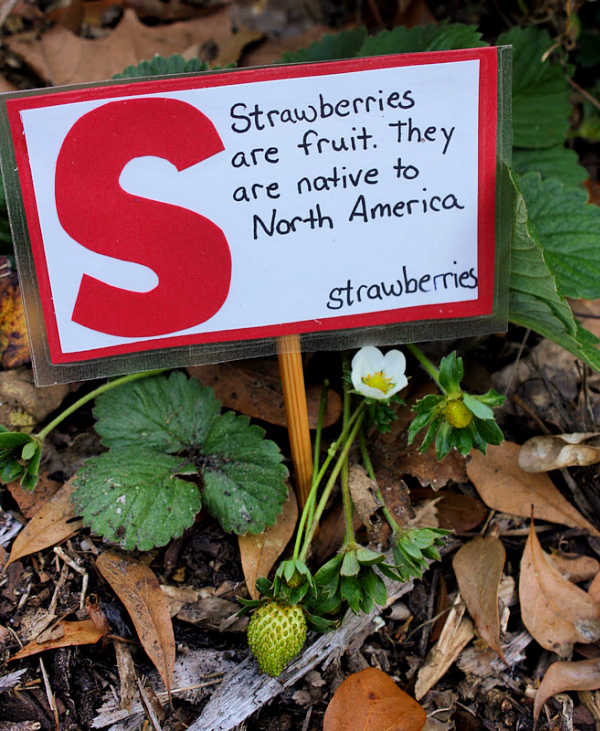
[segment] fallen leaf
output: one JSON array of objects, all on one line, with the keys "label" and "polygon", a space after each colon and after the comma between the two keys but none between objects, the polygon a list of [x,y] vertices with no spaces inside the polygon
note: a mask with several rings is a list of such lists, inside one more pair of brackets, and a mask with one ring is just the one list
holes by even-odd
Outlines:
[{"label": "fallen leaf", "polygon": [[[234,409],[249,416],[280,426],[287,426],[287,422],[279,369],[276,361],[272,359],[253,360],[234,363],[192,367],[187,369],[188,374],[213,389],[215,395],[224,407]],[[313,385],[307,387],[307,403],[310,428],[316,428],[321,398],[321,386]],[[323,427],[330,426],[338,421],[341,413],[341,399],[338,393],[329,388]]]},{"label": "fallen leaf", "polygon": [[533,505],[534,515],[538,519],[583,529],[596,536],[600,536],[600,532],[579,513],[561,494],[547,475],[542,473],[536,474],[524,472],[518,464],[519,445],[509,442],[504,442],[499,446],[488,445],[487,454],[484,455],[474,450],[467,466],[467,473],[482,499],[490,508],[503,512],[523,517],[530,517]]},{"label": "fallen leaf", "polygon": [[336,691],[329,704],[323,720],[323,731],[422,731],[426,721],[426,713],[417,701],[398,687],[389,675],[376,668],[368,668],[346,678]]},{"label": "fallen leaf", "polygon": [[[2,366],[6,369],[13,368],[24,365],[30,361],[30,353],[25,316],[17,273],[10,268],[5,258],[0,257],[0,268],[3,274],[0,278],[0,352]],[[0,80],[0,91],[7,91],[11,89],[1,88],[1,78]]]},{"label": "fallen leaf", "polygon": [[349,470],[348,477],[349,488],[354,508],[360,519],[362,524],[368,528],[371,524],[371,516],[380,509],[381,505],[376,496],[376,491],[377,483],[369,477],[363,466],[358,464],[352,464]]},{"label": "fallen leaf", "polygon": [[193,44],[212,42],[217,47],[232,35],[228,24],[224,24],[224,15],[228,16],[229,9],[225,8],[203,18],[151,27],[140,22],[132,9],[126,9],[119,24],[107,37],[97,40],[91,40],[77,36],[62,26],[55,26],[38,38],[33,31],[5,39],[11,51],[21,56],[32,69],[44,80],[54,85],[105,80],[122,71],[129,65],[137,65],[140,61],[150,59],[157,54],[166,57],[183,51]]},{"label": "fallen leaf", "polygon": [[26,366],[0,372],[0,423],[11,429],[19,429],[23,431],[31,431],[34,426],[59,407],[63,400],[69,392],[69,385],[61,384],[38,389],[34,384],[32,370]]},{"label": "fallen leaf", "polygon": [[476,497],[459,493],[453,490],[446,490],[441,494],[441,498],[437,503],[437,510],[439,527],[461,533],[472,531],[484,521],[487,515],[488,511],[484,504]]},{"label": "fallen leaf", "polygon": [[22,514],[29,519],[60,489],[60,483],[49,478],[47,472],[41,472],[34,491],[26,490],[20,486],[19,481],[9,483],[7,487],[13,498],[17,503]]},{"label": "fallen leaf", "polygon": [[594,578],[590,584],[587,591],[589,595],[596,603],[600,604],[600,572]]},{"label": "fallen leaf", "polygon": [[141,643],[163,680],[168,692],[171,690],[175,653],[175,642],[167,598],[162,592],[157,578],[150,568],[146,565],[111,551],[106,551],[100,555],[96,561],[97,568],[124,604],[132,620]]},{"label": "fallen leaf", "polygon": [[534,722],[536,723],[544,703],[551,697],[564,691],[587,691],[600,689],[600,659],[594,659],[571,662],[556,662],[549,666],[536,693],[534,705]]},{"label": "fallen leaf", "polygon": [[54,639],[50,639],[44,642],[38,642],[38,640],[33,640],[26,645],[8,660],[11,661],[24,658],[47,650],[78,645],[96,644],[102,637],[102,632],[98,629],[90,619],[81,621],[63,621],[58,625],[60,636]]},{"label": "fallen leaf", "polygon": [[567,554],[551,553],[548,557],[553,565],[557,568],[564,577],[573,583],[577,583],[591,579],[597,575],[600,570],[600,564],[594,557],[574,554]]},{"label": "fallen leaf", "polygon": [[460,548],[453,558],[453,567],[461,595],[480,635],[490,647],[496,651],[500,657],[504,659],[502,648],[500,642],[500,626],[498,604],[498,592],[506,557],[506,552],[499,538],[492,536],[483,537],[477,536]]},{"label": "fallen leaf", "polygon": [[600,462],[600,432],[536,436],[526,441],[521,447],[518,460],[519,467],[523,470],[530,473],[543,472],[571,466],[586,466]]},{"label": "fallen leaf", "polygon": [[584,591],[563,577],[542,549],[531,521],[529,535],[522,557],[519,584],[519,594],[522,620],[529,632],[541,646],[558,654],[563,657],[570,653],[575,642],[590,643],[600,639],[600,606]]},{"label": "fallen leaf", "polygon": [[[216,67],[225,67],[237,63],[245,47],[250,44],[259,41],[263,36],[259,33],[245,29],[240,29],[235,34],[231,34],[220,43],[218,45],[216,49],[216,55],[212,56],[206,60]],[[186,49],[181,55],[187,60],[198,57],[204,58],[206,54],[205,44],[197,43]],[[158,4],[163,5],[159,0]]]},{"label": "fallen leaf", "polygon": [[274,525],[259,534],[238,535],[242,567],[248,590],[251,597],[256,600],[260,595],[256,589],[256,580],[261,577],[266,577],[294,533],[298,515],[298,509],[295,495],[288,485],[288,496]]},{"label": "fallen leaf", "polygon": [[85,596],[85,609],[90,619],[98,629],[104,636],[111,633],[110,625],[107,618],[98,601],[97,596],[93,595]]},{"label": "fallen leaf", "polygon": [[465,606],[459,598],[449,612],[438,640],[429,653],[424,663],[419,669],[415,686],[415,697],[419,700],[442,678],[460,654],[463,649],[474,636],[474,625],[469,619],[464,617]]},{"label": "fallen leaf", "polygon": [[74,489],[73,482],[74,478],[72,478],[41,507],[15,539],[12,547],[7,566],[18,559],[59,543],[74,535],[83,525],[81,520],[75,520],[76,512],[70,497]]}]

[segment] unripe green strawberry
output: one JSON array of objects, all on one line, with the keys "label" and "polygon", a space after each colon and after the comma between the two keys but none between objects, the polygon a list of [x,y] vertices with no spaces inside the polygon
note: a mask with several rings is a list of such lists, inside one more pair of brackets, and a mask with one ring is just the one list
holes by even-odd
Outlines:
[{"label": "unripe green strawberry", "polygon": [[248,643],[251,651],[256,658],[262,672],[273,677],[279,676],[285,667],[301,650],[305,642],[307,631],[306,621],[302,609],[297,605],[286,605],[273,600],[256,609],[250,620],[247,631]]},{"label": "unripe green strawberry", "polygon": [[473,414],[465,405],[462,400],[457,399],[449,401],[448,402],[445,409],[445,415],[448,422],[454,427],[459,429],[467,427],[471,422],[473,418]]}]

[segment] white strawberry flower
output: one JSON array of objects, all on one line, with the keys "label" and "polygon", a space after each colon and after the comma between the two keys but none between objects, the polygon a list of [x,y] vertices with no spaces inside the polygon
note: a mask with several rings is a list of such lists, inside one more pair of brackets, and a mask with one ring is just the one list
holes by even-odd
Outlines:
[{"label": "white strawberry flower", "polygon": [[351,378],[354,389],[365,397],[378,400],[386,400],[407,386],[408,380],[405,374],[406,362],[404,354],[397,350],[388,351],[385,355],[377,348],[373,346],[364,346],[356,353],[352,360]]}]

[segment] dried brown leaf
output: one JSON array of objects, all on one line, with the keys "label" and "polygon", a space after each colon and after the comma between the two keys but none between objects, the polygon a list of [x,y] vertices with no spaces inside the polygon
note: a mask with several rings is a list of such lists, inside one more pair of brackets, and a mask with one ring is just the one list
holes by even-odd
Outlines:
[{"label": "dried brown leaf", "polygon": [[556,567],[565,578],[572,582],[577,583],[591,579],[596,576],[600,570],[600,564],[594,557],[574,554],[566,554],[552,553],[548,557],[553,565]]},{"label": "dried brown leaf", "polygon": [[482,499],[489,507],[499,511],[528,518],[533,507],[535,518],[583,529],[596,536],[600,536],[600,532],[579,513],[561,494],[546,474],[534,474],[525,472],[518,466],[519,445],[509,442],[505,442],[499,446],[488,445],[486,456],[474,450],[467,466],[467,473]]},{"label": "dried brown leaf", "polygon": [[89,618],[103,635],[110,634],[111,630],[110,625],[106,616],[99,603],[96,595],[89,595],[85,597],[85,608]]},{"label": "dried brown leaf", "polygon": [[21,56],[40,77],[54,85],[110,79],[114,74],[122,72],[128,65],[135,65],[158,54],[165,57],[182,52],[193,44],[216,43],[217,51],[220,44],[230,38],[231,32],[228,20],[228,9],[225,8],[203,18],[152,27],[142,24],[132,9],[126,9],[118,26],[106,37],[95,41],[77,36],[62,26],[55,26],[38,38],[33,32],[16,35],[7,39],[7,44],[13,52]]},{"label": "dried brown leaf", "polygon": [[58,636],[43,642],[39,642],[38,639],[31,641],[18,652],[9,659],[10,661],[27,657],[47,650],[78,645],[94,644],[102,638],[102,633],[94,624],[91,620],[84,620],[82,621],[62,621],[56,627]]},{"label": "dried brown leaf", "polygon": [[[261,420],[281,426],[287,426],[287,422],[279,369],[276,361],[272,359],[254,360],[215,365],[191,367],[187,369],[190,376],[213,388],[216,397],[224,406]],[[316,428],[321,396],[321,387],[316,384],[307,387],[307,404],[310,428]],[[323,426],[327,427],[337,422],[341,413],[341,397],[334,391],[329,388]]]},{"label": "dried brown leaf", "polygon": [[419,669],[415,686],[415,698],[420,699],[442,678],[474,635],[474,625],[469,619],[464,617],[465,606],[461,602],[457,602],[449,612],[438,640],[429,653],[424,663]]},{"label": "dried brown leaf", "polygon": [[175,641],[167,598],[162,592],[157,578],[148,566],[111,551],[106,551],[98,557],[96,564],[100,572],[108,582],[124,604],[133,622],[142,646],[157,669],[168,691],[171,689],[175,654]]},{"label": "dried brown leaf", "polygon": [[600,573],[598,573],[593,579],[589,586],[587,591],[590,596],[596,603],[600,604]]},{"label": "dried brown leaf", "polygon": [[477,536],[468,543],[462,546],[454,556],[453,565],[461,595],[480,635],[490,647],[496,651],[500,657],[504,659],[502,648],[500,642],[500,626],[498,606],[498,591],[506,558],[506,554],[501,541],[496,536]]},{"label": "dried brown leaf", "polygon": [[399,688],[389,675],[376,668],[368,668],[351,675],[339,686],[329,704],[323,720],[323,731],[366,731],[370,729],[384,731],[422,731],[426,721],[426,713],[417,701]]},{"label": "dried brown leaf", "polygon": [[[0,351],[2,366],[6,369],[22,366],[30,361],[30,354],[24,310],[17,273],[11,269],[2,267],[5,260],[3,256],[0,265],[2,269],[2,276],[0,280]],[[0,77],[0,91],[9,91],[10,89],[2,88]]]},{"label": "dried brown leaf", "polygon": [[439,527],[461,533],[472,531],[485,520],[488,511],[484,504],[476,497],[456,492],[452,490],[444,490],[439,501],[436,506],[437,510]]},{"label": "dried brown leaf", "polygon": [[600,606],[584,591],[563,577],[542,549],[536,534],[532,520],[528,538],[521,561],[519,592],[522,619],[529,632],[541,646],[564,657],[570,652],[575,642],[590,643],[600,639]]},{"label": "dried brown leaf", "polygon": [[75,520],[76,512],[70,497],[74,490],[73,477],[44,504],[15,539],[13,543],[7,566],[18,559],[59,543],[74,535],[82,526],[82,520]]},{"label": "dried brown leaf", "polygon": [[537,436],[528,440],[521,446],[518,462],[520,468],[525,471],[533,473],[553,470],[571,466],[586,466],[600,462],[600,435],[597,431],[592,433],[578,433]]},{"label": "dried brown leaf", "polygon": [[376,496],[376,491],[377,483],[369,477],[364,467],[358,464],[354,464],[350,466],[348,477],[349,487],[354,507],[363,525],[368,528],[371,524],[371,517],[381,506]]},{"label": "dried brown leaf", "polygon": [[28,519],[34,516],[40,509],[60,488],[60,483],[49,478],[47,472],[41,472],[35,490],[33,491],[22,488],[18,480],[7,485],[7,488],[18,505],[21,512]]},{"label": "dried brown leaf", "polygon": [[544,703],[552,696],[565,691],[587,691],[600,689],[600,658],[586,660],[573,662],[556,662],[549,666],[537,691],[534,704],[534,719],[536,723]]},{"label": "dried brown leaf", "polygon": [[260,596],[256,589],[256,580],[261,577],[267,577],[269,572],[293,535],[298,515],[298,509],[295,495],[288,485],[288,495],[281,512],[273,526],[268,528],[262,533],[254,535],[250,534],[238,536],[242,567],[250,596],[255,600]]}]

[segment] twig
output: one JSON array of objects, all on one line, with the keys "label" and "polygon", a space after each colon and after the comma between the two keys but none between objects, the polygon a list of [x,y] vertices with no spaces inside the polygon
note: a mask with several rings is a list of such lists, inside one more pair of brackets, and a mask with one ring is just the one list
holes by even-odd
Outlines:
[{"label": "twig", "polygon": [[47,699],[54,716],[56,731],[60,731],[60,724],[58,710],[55,699],[42,658],[40,658],[39,663],[44,683]]},{"label": "twig", "polygon": [[0,27],[2,27],[10,14],[16,5],[17,0],[4,0],[0,6]]},{"label": "twig", "polygon": [[[575,90],[579,93],[588,101],[594,106],[598,109],[600,109],[600,101],[591,94],[584,89],[572,79],[568,75],[567,78],[568,81]],[[586,317],[589,315],[585,315]]]}]

